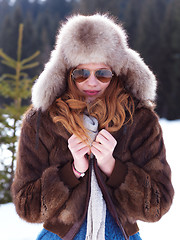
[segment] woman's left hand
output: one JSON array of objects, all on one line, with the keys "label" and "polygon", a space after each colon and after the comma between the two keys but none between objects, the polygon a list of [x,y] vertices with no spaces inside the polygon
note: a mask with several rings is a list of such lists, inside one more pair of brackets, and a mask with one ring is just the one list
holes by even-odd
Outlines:
[{"label": "woman's left hand", "polygon": [[115,160],[113,156],[113,152],[115,147],[117,143],[116,139],[106,130],[104,129],[100,131],[92,145],[91,150],[91,151],[95,156],[97,160],[98,165],[103,172],[109,177],[111,174],[113,170],[115,164]]}]

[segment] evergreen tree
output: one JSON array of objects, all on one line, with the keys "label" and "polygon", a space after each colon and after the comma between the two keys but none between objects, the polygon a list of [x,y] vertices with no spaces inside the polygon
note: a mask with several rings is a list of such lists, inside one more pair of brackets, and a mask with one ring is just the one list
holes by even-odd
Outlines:
[{"label": "evergreen tree", "polygon": [[80,0],[77,4],[75,8],[76,10],[76,12],[80,12],[82,14],[93,14],[97,12],[106,13],[108,13],[112,15],[117,16],[117,17],[121,15],[121,10],[124,5],[125,1],[123,0],[118,0],[120,1],[114,0],[110,0],[112,1],[106,0],[90,0],[92,1],[84,0]]},{"label": "evergreen tree", "polygon": [[22,46],[23,30],[23,26],[24,25],[20,24],[19,29],[18,41],[17,56],[16,60],[10,57],[0,48],[0,56],[2,59],[2,64],[4,64],[14,71],[14,73],[11,72],[5,73],[0,77],[0,91],[1,95],[12,100],[11,105],[4,105],[2,109],[0,109],[0,118],[1,122],[0,127],[1,141],[4,145],[8,146],[8,149],[11,153],[11,159],[9,167],[4,163],[4,159],[1,159],[1,164],[4,168],[4,170],[0,172],[0,204],[11,200],[9,191],[12,180],[13,179],[15,163],[17,138],[18,130],[21,117],[27,107],[28,106],[23,106],[22,101],[30,96],[31,92],[30,90],[33,82],[35,78],[30,78],[27,73],[27,70],[38,66],[38,62],[31,62],[39,55],[38,51],[29,57],[22,60]]},{"label": "evergreen tree", "polygon": [[10,14],[8,13],[11,13],[12,7],[10,5],[10,0],[0,0],[0,32],[2,28],[2,24],[6,16]]},{"label": "evergreen tree", "polygon": [[51,16],[54,16],[54,20],[57,21],[61,19],[63,19],[68,15],[71,10],[71,4],[69,0],[69,2],[65,0],[47,0],[44,2],[44,6],[43,6],[50,15],[51,13]]},{"label": "evergreen tree", "polygon": [[7,54],[13,58],[17,57],[16,56],[16,48],[14,45],[10,40],[13,40],[13,38],[15,42],[17,42],[18,36],[18,28],[20,23],[24,21],[23,20],[21,8],[16,8],[12,16],[8,15],[3,23],[1,35],[1,43],[0,48],[4,49],[4,50]]},{"label": "evergreen tree", "polygon": [[129,43],[133,49],[134,48],[138,47],[136,45],[137,38],[138,39],[142,36],[139,36],[137,32],[138,32],[140,17],[142,13],[142,9],[145,2],[145,0],[130,0],[126,2],[126,4],[123,17],[125,27],[127,30],[129,38]]},{"label": "evergreen tree", "polygon": [[162,116],[169,119],[173,119],[180,118],[180,70],[179,72],[180,66],[180,9],[180,0],[172,0],[169,4],[167,10],[165,19],[163,23],[161,39],[161,55],[160,84],[160,94],[161,98],[159,98],[158,106],[159,106],[158,110]]},{"label": "evergreen tree", "polygon": [[[10,41],[17,42],[18,36],[18,27],[21,22],[22,22],[22,18],[21,9],[19,8],[17,8],[13,14],[11,17],[11,15],[7,15],[2,25],[2,30],[0,35],[1,43],[0,48],[2,48],[4,52],[12,58],[16,58],[16,46]],[[0,75],[7,71],[11,73],[12,73],[12,70],[10,69],[5,65],[1,65],[0,70]],[[12,101],[8,98],[4,98],[0,92],[0,98],[1,101],[0,104],[1,107],[3,103],[10,104],[10,101]]]},{"label": "evergreen tree", "polygon": [[[39,48],[38,41],[38,37],[36,33],[36,30],[34,26],[31,13],[29,12],[26,17],[24,21],[24,28],[23,35],[24,43],[22,47],[22,57],[25,58],[29,56],[32,52],[32,50],[37,49]],[[33,71],[34,73],[34,70]]]},{"label": "evergreen tree", "polygon": [[29,0],[16,0],[14,6],[15,9],[20,8],[22,12],[24,17],[27,15],[30,9],[31,4]]},{"label": "evergreen tree", "polygon": [[140,52],[156,73],[158,73],[159,63],[160,50],[161,42],[161,38],[160,38],[162,30],[162,24],[164,20],[165,13],[166,7],[166,0],[146,0],[143,5],[139,21],[136,40],[136,47]]}]

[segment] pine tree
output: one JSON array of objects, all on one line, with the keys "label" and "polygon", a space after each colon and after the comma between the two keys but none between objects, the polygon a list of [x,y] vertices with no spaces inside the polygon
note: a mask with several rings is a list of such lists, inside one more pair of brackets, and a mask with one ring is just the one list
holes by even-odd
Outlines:
[{"label": "pine tree", "polygon": [[142,56],[146,59],[147,62],[157,74],[159,66],[159,61],[161,41],[160,37],[162,29],[162,24],[164,19],[166,7],[166,0],[146,0],[143,5],[141,13],[139,20],[137,35],[136,40],[136,45],[137,49],[141,52]]},{"label": "pine tree", "polygon": [[10,0],[0,0],[0,32],[1,30],[2,24],[4,20],[5,17],[11,12],[12,8],[10,5]]},{"label": "pine tree", "polygon": [[138,40],[140,36],[137,33],[139,24],[139,20],[141,16],[143,6],[145,1],[143,0],[129,0],[126,2],[126,6],[124,12],[123,18],[125,25],[125,27],[128,33],[129,39],[129,43],[132,48],[136,48],[136,41],[138,37]]},{"label": "pine tree", "polygon": [[161,45],[161,59],[160,80],[161,78],[160,87],[160,91],[161,97],[159,100],[159,111],[162,116],[169,119],[175,119],[180,118],[180,70],[179,72],[180,66],[180,0],[173,0],[169,2],[167,10],[165,19],[162,26]]},{"label": "pine tree", "polygon": [[[39,51],[37,51],[32,55],[27,58],[22,59],[22,48],[23,28],[23,24],[20,24],[19,27],[18,44],[17,51],[17,57],[18,58],[14,59],[10,57],[0,48],[0,56],[2,59],[1,63],[5,65],[11,69],[10,73],[4,73],[0,78],[0,94],[6,98],[11,98],[11,104],[9,105],[5,104],[1,110],[0,108],[0,127],[1,143],[3,146],[7,146],[7,148],[11,153],[11,158],[9,166],[5,162],[6,159],[1,159],[1,165],[4,169],[0,173],[0,204],[11,200],[10,194],[9,192],[14,173],[16,154],[16,150],[17,140],[19,125],[21,121],[21,117],[27,107],[28,106],[23,106],[23,100],[24,100],[30,97],[30,90],[33,82],[36,78],[30,78],[26,71],[37,66],[38,66],[38,62],[31,62],[39,55]],[[13,69],[14,73],[11,73]]]},{"label": "pine tree", "polygon": [[4,50],[7,54],[13,58],[17,57],[16,56],[16,47],[10,40],[10,39],[14,39],[16,42],[18,38],[18,32],[19,24],[24,21],[23,20],[21,8],[19,7],[20,8],[16,8],[13,14],[14,15],[7,15],[3,23],[2,24],[1,40],[1,43],[0,48],[4,49]]},{"label": "pine tree", "polygon": [[118,0],[120,1],[114,0],[110,0],[112,1],[106,0],[90,0],[92,1],[86,0],[81,0],[76,3],[77,4],[75,7],[76,11],[81,13],[82,14],[95,14],[96,12],[107,13],[111,14],[118,17],[121,13],[122,6],[123,6],[125,1],[123,0]]}]

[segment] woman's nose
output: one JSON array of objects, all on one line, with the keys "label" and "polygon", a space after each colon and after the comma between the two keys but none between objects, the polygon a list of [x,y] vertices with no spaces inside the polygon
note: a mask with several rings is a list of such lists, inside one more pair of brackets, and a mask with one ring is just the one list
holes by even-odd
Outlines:
[{"label": "woman's nose", "polygon": [[92,86],[96,86],[98,84],[98,80],[95,76],[93,72],[92,72],[88,79],[87,80],[88,85]]}]

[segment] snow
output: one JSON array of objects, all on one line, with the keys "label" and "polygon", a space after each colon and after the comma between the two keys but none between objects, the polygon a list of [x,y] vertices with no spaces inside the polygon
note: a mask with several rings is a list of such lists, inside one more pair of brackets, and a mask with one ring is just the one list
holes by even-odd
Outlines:
[{"label": "snow", "polygon": [[[174,239],[180,239],[178,232],[179,232],[179,223],[178,219],[180,212],[180,189],[178,185],[180,181],[180,163],[178,162],[180,157],[180,120],[172,121],[168,121],[164,119],[159,120],[163,130],[164,139],[166,147],[168,164],[170,164],[172,172],[172,180],[175,191],[175,195],[174,199],[173,204],[169,212],[158,222],[154,223],[150,223],[138,222],[140,229],[140,233],[143,240],[157,240],[161,239],[165,240]],[[26,222],[19,218],[15,211],[15,206],[11,203],[8,204],[0,205],[0,239],[5,240],[35,240],[38,234],[42,228],[42,224],[31,224]]]},{"label": "snow", "polygon": [[41,230],[42,228],[42,224],[36,224],[28,223],[21,219],[20,219],[18,215],[16,214],[14,205],[11,203],[7,204],[5,204],[0,206],[0,239],[3,240],[35,240],[38,234]]}]

